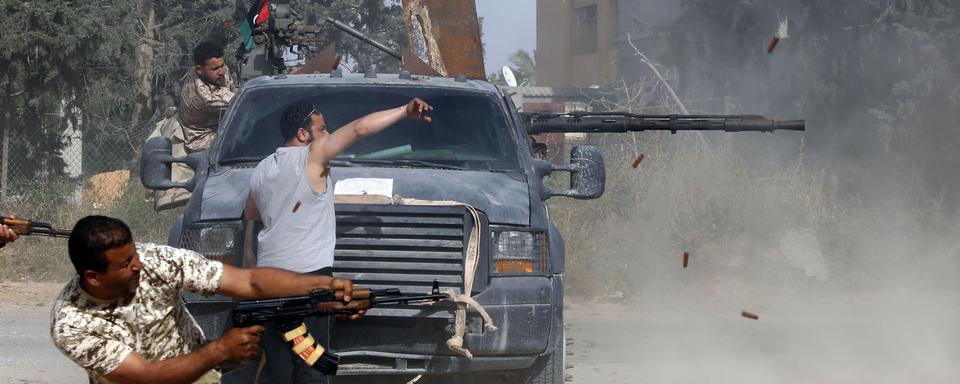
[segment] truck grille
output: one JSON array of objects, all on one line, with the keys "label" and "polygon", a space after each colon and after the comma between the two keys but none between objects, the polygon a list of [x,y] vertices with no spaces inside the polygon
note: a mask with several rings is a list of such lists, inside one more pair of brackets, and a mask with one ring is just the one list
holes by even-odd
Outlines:
[{"label": "truck grille", "polygon": [[[459,293],[463,286],[464,251],[474,222],[464,207],[437,207],[341,204],[337,206],[337,241],[334,260],[334,273],[336,277],[351,279],[355,285],[376,289],[397,287],[406,293],[426,293],[430,291],[434,280],[438,281],[441,290],[452,288]],[[485,281],[480,276],[474,281]],[[478,266],[478,274],[484,274]]]}]

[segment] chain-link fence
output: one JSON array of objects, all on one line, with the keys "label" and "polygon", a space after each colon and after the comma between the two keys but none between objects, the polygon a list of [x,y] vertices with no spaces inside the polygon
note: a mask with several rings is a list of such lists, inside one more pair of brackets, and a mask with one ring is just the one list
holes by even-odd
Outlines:
[{"label": "chain-link fence", "polygon": [[[0,126],[0,214],[13,213],[32,220],[50,223],[57,227],[68,229],[80,218],[87,215],[105,215],[120,218],[129,224],[137,241],[165,243],[170,226],[180,210],[155,212],[146,192],[138,178],[139,148],[149,133],[147,129],[131,134],[90,135],[86,137],[78,130],[67,129],[58,134],[31,132],[20,132]],[[66,240],[29,236],[22,238],[0,251],[0,280],[62,280],[74,274],[66,250]]]}]

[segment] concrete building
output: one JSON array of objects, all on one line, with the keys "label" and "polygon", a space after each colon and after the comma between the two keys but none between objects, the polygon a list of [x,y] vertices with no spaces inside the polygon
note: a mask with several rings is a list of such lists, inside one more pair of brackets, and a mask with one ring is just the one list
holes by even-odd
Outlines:
[{"label": "concrete building", "polygon": [[536,67],[538,86],[608,86],[622,77],[629,79],[641,75],[633,49],[628,42],[628,33],[634,45],[651,59],[656,57],[665,49],[668,29],[676,21],[681,12],[681,2],[676,0],[537,0],[537,36]]},{"label": "concrete building", "polygon": [[[653,76],[651,71],[636,55],[637,50],[654,62],[659,62],[669,55],[676,61],[677,57],[694,56],[693,51],[705,49],[696,42],[696,28],[691,28],[689,34],[678,33],[678,24],[682,24],[683,2],[676,0],[537,0],[537,30],[536,73],[538,86],[613,89],[620,88],[623,83],[633,85],[645,77]],[[684,73],[683,78],[677,78],[677,69],[661,71],[677,92],[690,113],[734,113],[737,105],[727,96],[714,94],[713,89],[692,87],[691,84],[711,84],[710,71],[694,70],[703,67],[705,63],[690,63],[687,67],[678,70]],[[660,110],[663,105],[648,105],[650,111]]]}]

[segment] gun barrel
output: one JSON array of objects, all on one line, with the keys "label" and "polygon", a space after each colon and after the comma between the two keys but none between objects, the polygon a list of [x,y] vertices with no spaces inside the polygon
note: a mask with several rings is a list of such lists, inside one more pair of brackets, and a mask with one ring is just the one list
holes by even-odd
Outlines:
[{"label": "gun barrel", "polygon": [[341,22],[330,17],[326,17],[326,21],[338,28],[360,40],[365,42],[375,47],[393,57],[399,60],[402,60],[402,55],[398,52],[388,47],[381,43],[370,38],[359,31]]},{"label": "gun barrel", "polygon": [[657,130],[675,133],[679,131],[771,132],[777,130],[805,131],[805,120],[791,120],[781,121],[754,115],[641,115],[615,112],[601,113],[574,113],[561,114],[553,113],[522,113],[529,134],[551,133],[588,132],[603,133],[601,132],[618,133]]}]

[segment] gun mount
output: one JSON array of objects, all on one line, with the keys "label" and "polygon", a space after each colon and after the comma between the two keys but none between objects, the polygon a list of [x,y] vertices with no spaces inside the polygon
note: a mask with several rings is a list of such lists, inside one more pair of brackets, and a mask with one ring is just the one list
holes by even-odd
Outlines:
[{"label": "gun mount", "polygon": [[[238,64],[237,76],[242,81],[265,75],[279,75],[287,73],[287,61],[295,57],[296,61],[306,60],[315,53],[314,51],[323,41],[319,33],[321,29],[319,25],[307,25],[303,16],[298,13],[287,3],[271,3],[269,15],[263,23],[256,26],[251,32],[256,47],[248,50],[242,42],[236,53]],[[401,54],[344,23],[327,16],[325,22],[401,61]]]},{"label": "gun mount", "polygon": [[[243,81],[262,75],[284,74],[286,70],[286,64],[285,53],[296,55],[297,59],[303,59],[313,46],[320,42],[316,27],[304,24],[303,17],[291,8],[289,4],[280,4],[270,3],[271,8],[269,16],[262,24],[256,26],[251,32],[255,47],[248,50],[242,42],[236,53],[238,61],[238,78]],[[296,51],[291,50],[296,47]]]}]

